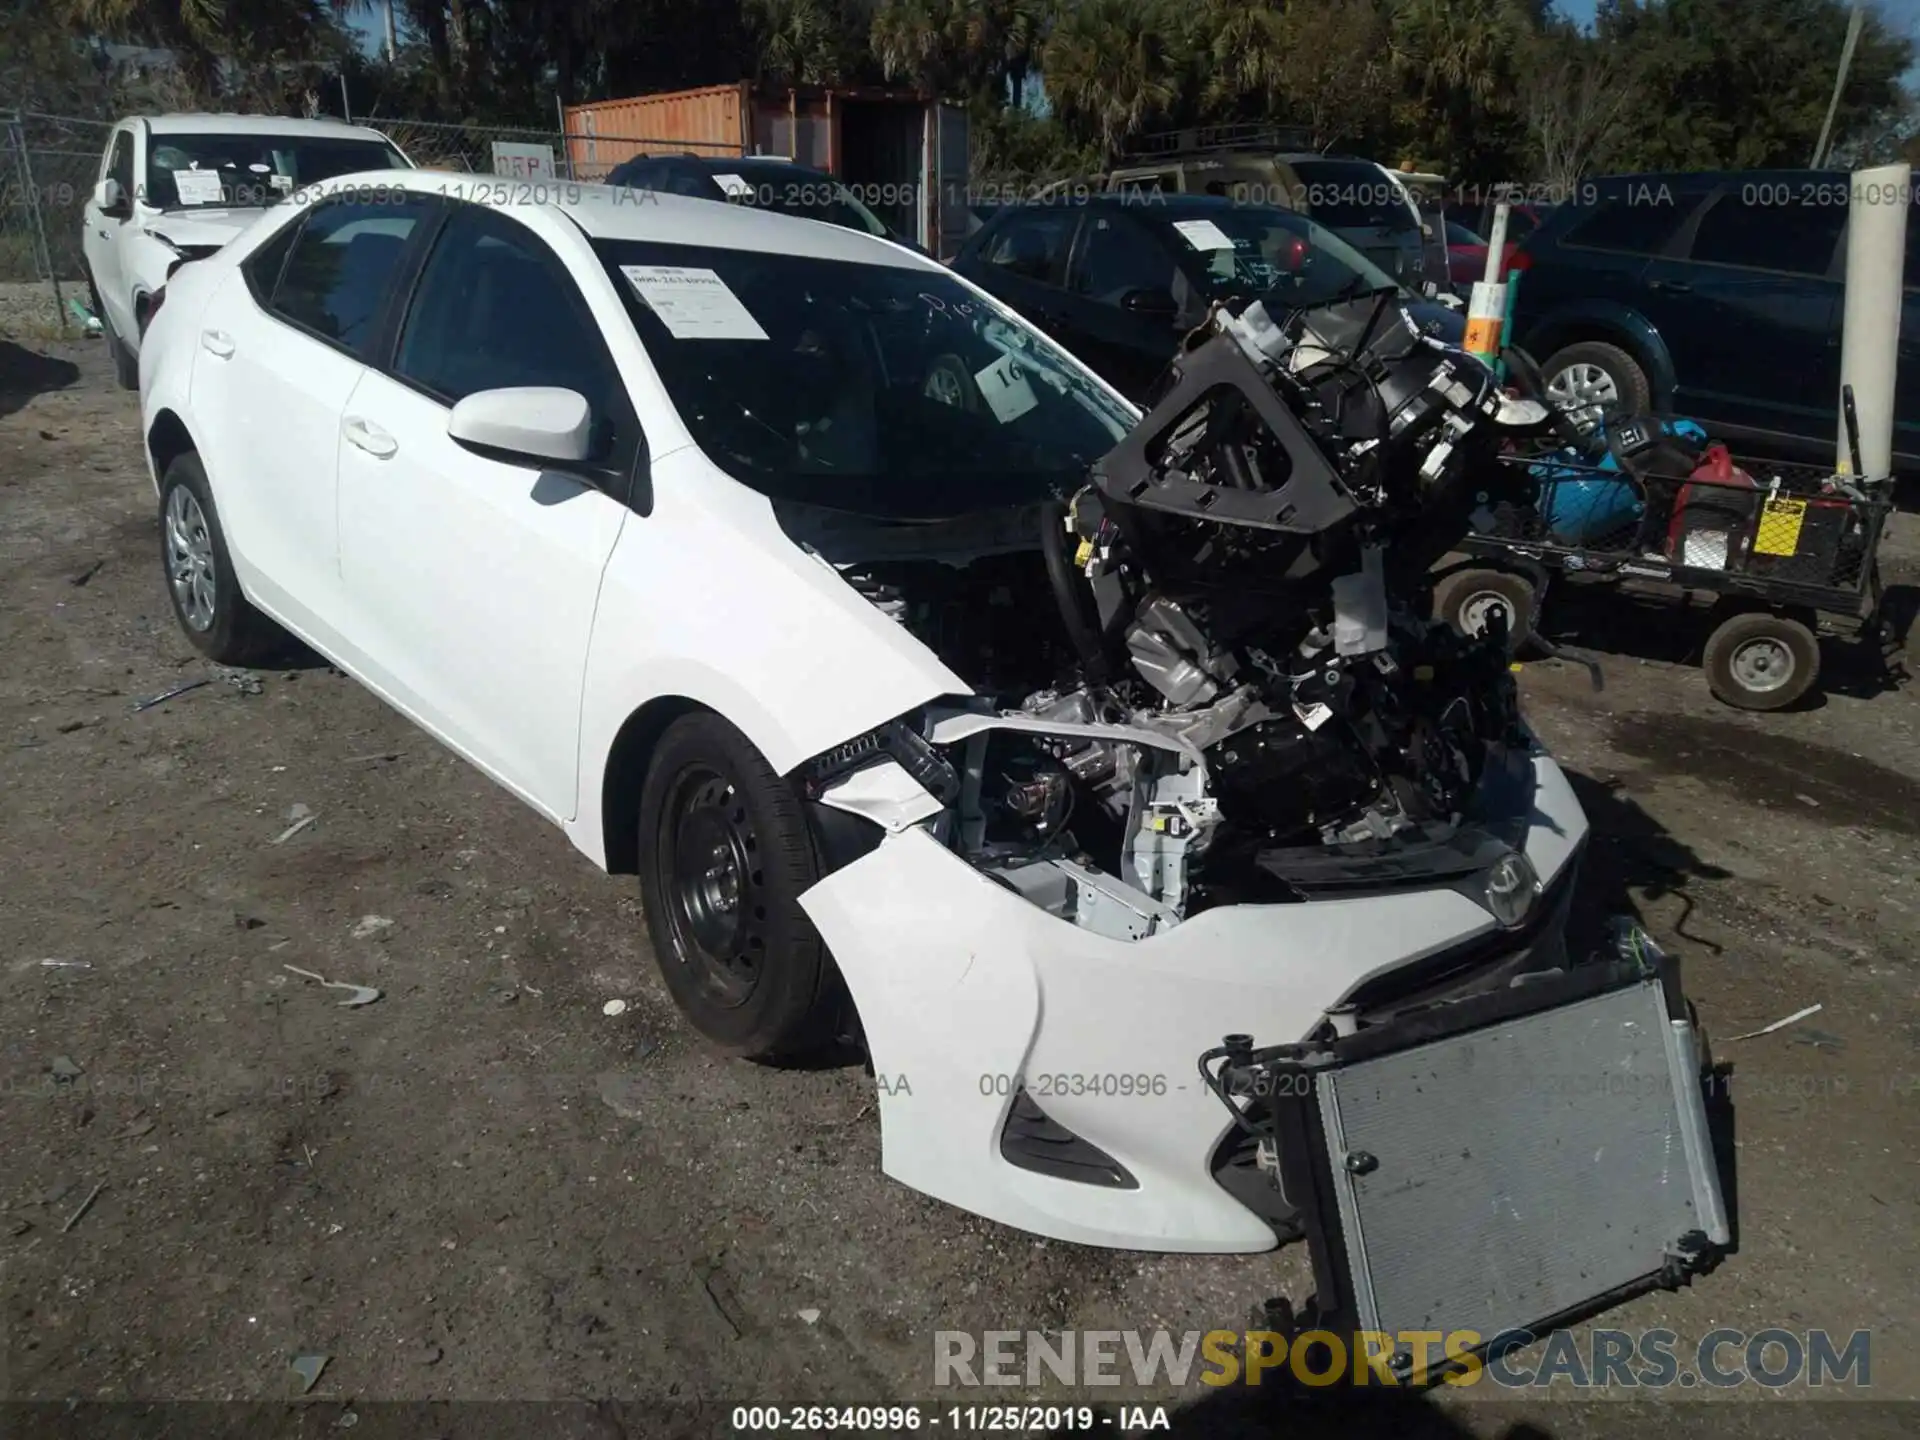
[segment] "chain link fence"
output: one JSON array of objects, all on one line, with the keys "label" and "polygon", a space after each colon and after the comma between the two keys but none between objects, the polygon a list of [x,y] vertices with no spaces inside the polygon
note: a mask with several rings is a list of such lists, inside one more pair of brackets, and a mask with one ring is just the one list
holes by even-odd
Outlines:
[{"label": "chain link fence", "polygon": [[[0,333],[45,338],[84,331],[88,289],[82,243],[84,216],[115,119],[8,110],[0,103]],[[739,155],[741,147],[667,138],[649,139],[594,134],[591,121],[576,135],[553,129],[363,117],[357,121],[387,135],[420,167],[462,173],[598,182],[623,160],[645,153]]]},{"label": "chain link fence", "polygon": [[83,117],[0,111],[0,224],[0,329],[35,335],[60,334],[77,327],[78,322],[66,301],[87,294],[81,241],[84,214],[113,122]]}]

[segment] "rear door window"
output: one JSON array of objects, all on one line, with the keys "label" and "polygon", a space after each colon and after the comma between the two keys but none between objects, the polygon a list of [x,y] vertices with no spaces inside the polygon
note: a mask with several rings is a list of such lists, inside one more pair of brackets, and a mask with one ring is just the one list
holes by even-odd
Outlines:
[{"label": "rear door window", "polygon": [[1689,256],[1692,261],[1812,276],[1827,276],[1848,211],[1844,203],[1752,203],[1742,194],[1730,193],[1720,196],[1700,220]]},{"label": "rear door window", "polygon": [[373,337],[384,302],[411,234],[433,212],[434,202],[425,197],[339,201],[323,202],[308,216],[279,275],[268,306],[274,313],[321,339],[358,355]]}]

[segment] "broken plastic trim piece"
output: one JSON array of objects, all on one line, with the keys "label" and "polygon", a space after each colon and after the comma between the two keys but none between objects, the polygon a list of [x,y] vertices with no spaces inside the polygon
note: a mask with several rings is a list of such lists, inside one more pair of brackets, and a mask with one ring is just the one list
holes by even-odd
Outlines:
[{"label": "broken plastic trim piece", "polygon": [[1139,1182],[1119,1161],[1053,1119],[1023,1088],[1015,1094],[1001,1132],[999,1146],[1002,1158],[1018,1168],[1079,1183],[1108,1188],[1138,1190]]}]

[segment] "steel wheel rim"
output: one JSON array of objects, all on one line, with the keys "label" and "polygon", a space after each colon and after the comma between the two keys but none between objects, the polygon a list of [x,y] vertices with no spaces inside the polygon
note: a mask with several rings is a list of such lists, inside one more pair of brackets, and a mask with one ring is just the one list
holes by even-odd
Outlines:
[{"label": "steel wheel rim", "polygon": [[1493,609],[1497,608],[1507,613],[1509,631],[1514,627],[1513,609],[1509,598],[1497,590],[1475,591],[1459,606],[1461,628],[1467,635],[1477,637],[1484,634]]},{"label": "steel wheel rim", "polygon": [[1748,640],[1736,648],[1730,659],[1730,669],[1737,682],[1749,692],[1759,694],[1776,692],[1791,683],[1797,669],[1797,662],[1790,647],[1776,637],[1762,636]]},{"label": "steel wheel rim", "polygon": [[661,887],[677,962],[687,968],[698,987],[716,1002],[731,1009],[745,1003],[757,988],[765,955],[767,909],[759,843],[745,799],[729,778],[710,766],[690,765],[677,777],[663,811],[659,850],[666,870]]},{"label": "steel wheel rim", "polygon": [[205,633],[215,623],[217,599],[217,565],[207,520],[192,491],[184,486],[176,486],[168,497],[165,519],[165,540],[169,585],[184,623],[196,633]]},{"label": "steel wheel rim", "polygon": [[1548,401],[1565,412],[1583,429],[1590,428],[1600,420],[1606,411],[1617,406],[1621,398],[1619,387],[1613,376],[1603,368],[1588,361],[1564,367],[1549,380],[1547,387]]}]

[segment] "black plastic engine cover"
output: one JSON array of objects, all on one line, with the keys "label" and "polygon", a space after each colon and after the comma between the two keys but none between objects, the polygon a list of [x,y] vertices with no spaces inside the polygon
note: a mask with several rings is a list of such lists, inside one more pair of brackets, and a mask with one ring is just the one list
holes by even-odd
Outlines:
[{"label": "black plastic engine cover", "polygon": [[1275,843],[1317,834],[1319,826],[1345,818],[1367,802],[1377,787],[1377,778],[1357,749],[1336,736],[1332,724],[1313,731],[1292,717],[1281,717],[1241,730],[1208,751],[1222,812],[1229,821],[1267,834]]}]

